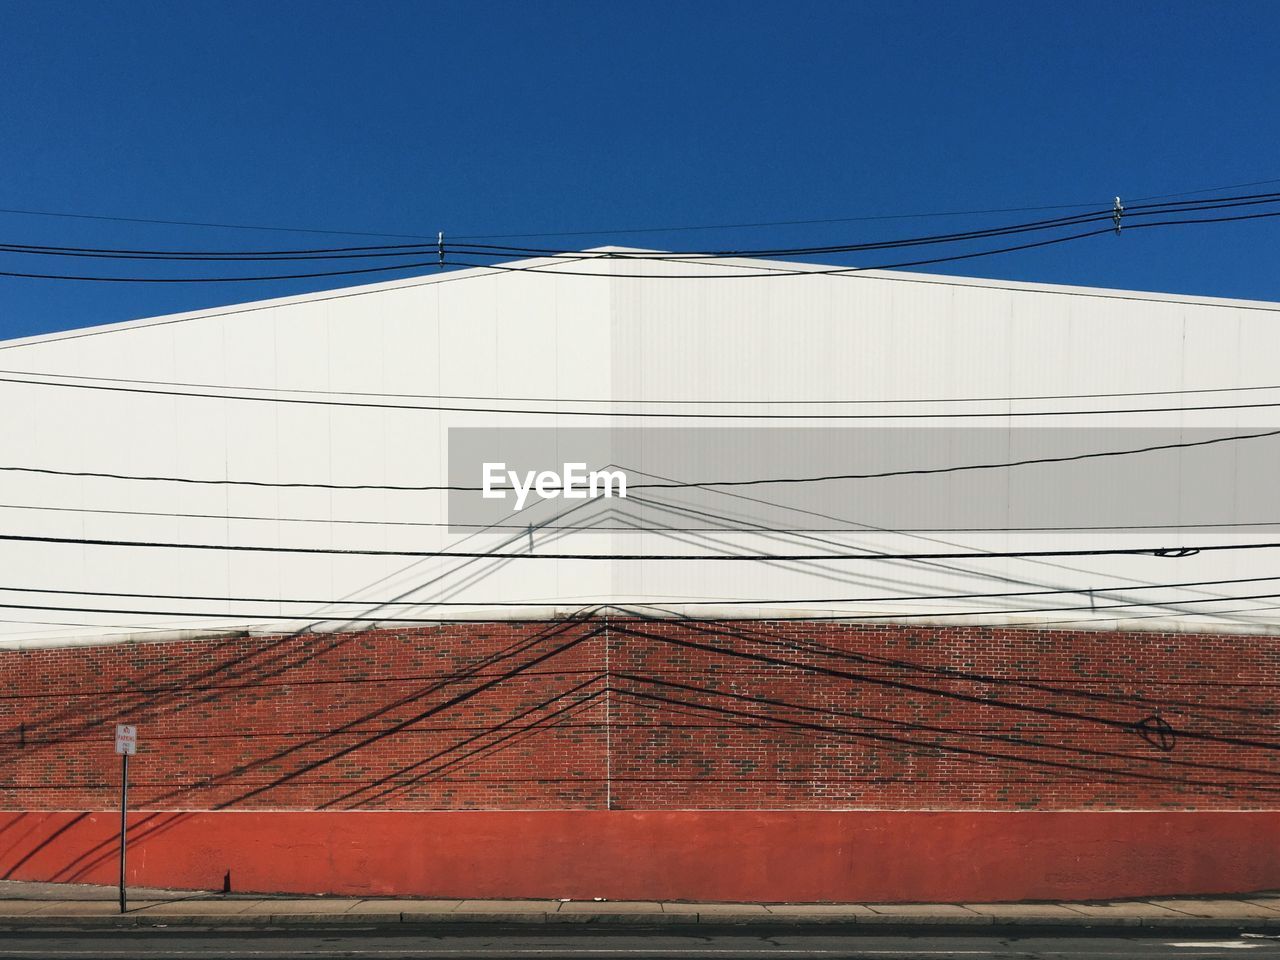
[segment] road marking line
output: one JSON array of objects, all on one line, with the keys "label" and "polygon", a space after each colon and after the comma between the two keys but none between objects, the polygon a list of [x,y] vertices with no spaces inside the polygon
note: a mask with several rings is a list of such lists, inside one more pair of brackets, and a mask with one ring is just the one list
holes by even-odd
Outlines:
[{"label": "road marking line", "polygon": [[1233,941],[1199,942],[1178,942],[1166,943],[1166,946],[1182,948],[1242,949],[1251,949],[1262,945],[1255,943],[1249,943],[1241,940]]}]

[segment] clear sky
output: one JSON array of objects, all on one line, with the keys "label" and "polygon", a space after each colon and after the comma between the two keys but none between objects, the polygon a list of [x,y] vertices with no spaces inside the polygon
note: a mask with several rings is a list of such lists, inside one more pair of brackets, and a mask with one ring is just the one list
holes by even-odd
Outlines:
[{"label": "clear sky", "polygon": [[[8,0],[0,11],[0,208],[427,235],[600,230],[600,235],[536,240],[574,248],[614,243],[670,249],[853,242],[1001,223],[1050,214],[1012,214],[676,233],[629,233],[627,228],[861,216],[1094,202],[1280,178],[1280,2],[752,2],[326,2],[72,2]],[[1141,231],[932,269],[988,277],[1280,300],[1280,220],[1197,228]],[[0,278],[0,336],[14,336],[331,287],[362,279],[156,286]],[[0,213],[0,242],[83,246],[250,249],[377,242],[375,238],[152,225]],[[4,254],[0,271],[152,273],[174,268]]]}]

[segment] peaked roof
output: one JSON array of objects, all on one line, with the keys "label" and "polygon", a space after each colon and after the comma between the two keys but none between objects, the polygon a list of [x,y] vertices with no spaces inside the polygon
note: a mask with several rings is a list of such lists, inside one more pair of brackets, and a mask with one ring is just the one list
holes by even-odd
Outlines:
[{"label": "peaked roof", "polygon": [[[484,278],[497,278],[510,273],[536,273],[544,275],[580,276],[584,273],[620,281],[650,282],[665,279],[676,281],[693,278],[691,271],[734,270],[778,273],[780,277],[809,273],[821,275],[1019,291],[1033,293],[1229,307],[1280,312],[1280,302],[1187,295],[1125,289],[1103,288],[888,270],[860,269],[854,266],[744,257],[718,257],[694,260],[678,259],[681,254],[653,249],[607,245],[551,256],[543,256],[319,290],[307,293],[74,328],[25,337],[0,340],[4,348],[68,339],[83,331],[101,333],[349,297],[364,296],[434,284]],[[625,263],[645,271],[644,277],[619,276]],[[562,265],[569,257],[572,270]]]}]

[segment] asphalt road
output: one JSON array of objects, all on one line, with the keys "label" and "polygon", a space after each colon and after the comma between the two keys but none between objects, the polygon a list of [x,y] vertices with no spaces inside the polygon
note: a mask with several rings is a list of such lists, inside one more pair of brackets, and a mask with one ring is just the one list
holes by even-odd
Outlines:
[{"label": "asphalt road", "polygon": [[0,933],[0,958],[52,960],[136,958],[148,960],[221,960],[227,958],[335,960],[339,958],[474,960],[660,960],[664,958],[699,960],[738,958],[898,960],[914,958],[1080,958],[1084,960],[1154,960],[1161,957],[1194,960],[1245,956],[1280,960],[1280,939],[1242,936],[1108,937],[1069,935],[1050,937],[825,935],[809,933],[758,935],[685,936],[583,932],[547,934],[438,936],[371,929],[306,931],[198,929],[133,929],[107,932],[49,931]]}]

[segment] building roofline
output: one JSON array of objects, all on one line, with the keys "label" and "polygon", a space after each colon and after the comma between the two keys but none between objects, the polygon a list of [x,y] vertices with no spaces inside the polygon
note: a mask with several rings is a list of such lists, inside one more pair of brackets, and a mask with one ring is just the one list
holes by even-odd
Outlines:
[{"label": "building roofline", "polygon": [[[675,262],[675,266],[726,268],[783,273],[787,275],[810,273],[834,277],[992,289],[1021,292],[1280,312],[1280,302],[1177,294],[1114,288],[1105,288],[911,272],[898,270],[859,270],[853,266],[850,273],[831,274],[823,272],[841,268],[837,265],[737,257],[725,257],[705,260]],[[545,274],[567,273],[555,267],[562,260],[552,257],[537,257],[442,272],[321,290],[307,293],[67,329],[0,341],[0,350],[82,337],[261,310],[379,293],[490,276],[500,276],[511,270],[527,271],[532,267]],[[662,255],[665,251],[617,246],[604,246],[578,251],[605,268],[591,273],[606,279],[612,276],[611,265],[656,262],[642,258],[613,258],[607,254],[616,253]],[[643,281],[663,279],[663,273],[654,273]],[[582,260],[572,264],[581,268]],[[612,277],[622,282],[628,278]]]},{"label": "building roofline", "polygon": [[501,272],[482,266],[428,275],[420,275],[351,286],[332,288],[301,294],[229,304],[190,311],[96,324],[18,338],[0,340],[0,349],[41,344],[88,335],[93,335],[202,319],[273,308],[349,297],[369,295],[386,291],[411,288],[435,283],[457,281]]}]

